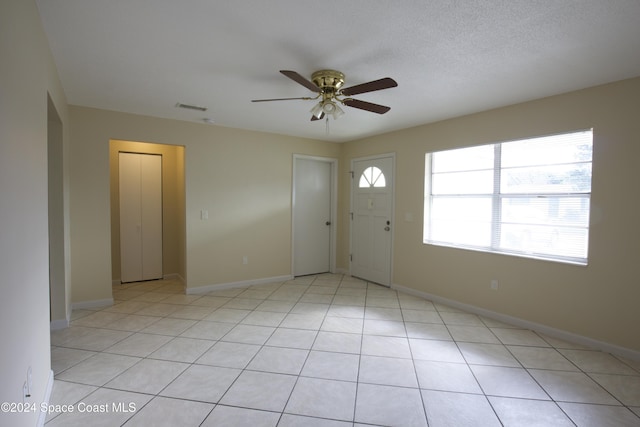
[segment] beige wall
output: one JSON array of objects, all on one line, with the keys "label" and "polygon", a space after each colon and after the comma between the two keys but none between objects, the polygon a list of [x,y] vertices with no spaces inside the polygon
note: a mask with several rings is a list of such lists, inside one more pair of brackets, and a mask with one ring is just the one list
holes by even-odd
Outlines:
[{"label": "beige wall", "polygon": [[[72,143],[73,301],[97,300],[111,297],[110,237],[108,212],[109,176],[108,141],[115,138],[185,146],[185,207],[184,267],[189,288],[283,276],[291,273],[291,166],[294,153],[340,158],[338,242],[338,269],[348,270],[350,186],[347,176],[352,158],[391,152],[396,153],[396,187],[393,283],[464,303],[638,351],[640,347],[638,335],[625,325],[640,323],[640,313],[634,305],[640,296],[631,267],[640,254],[638,229],[634,221],[639,202],[632,161],[640,155],[640,146],[634,139],[640,130],[636,118],[640,79],[634,79],[342,144],[338,144],[83,108],[71,107]],[[580,266],[423,245],[422,232],[424,154],[429,151],[556,133],[594,127],[593,187],[589,266]],[[488,285],[493,278],[500,282],[500,290],[491,292]],[[200,210],[209,210],[209,221],[200,220]],[[241,265],[244,256],[249,256],[249,265]],[[411,223],[404,219],[407,213],[413,216]]]},{"label": "beige wall", "polygon": [[[179,261],[186,272],[187,286],[193,288],[291,275],[291,194],[293,153],[338,158],[341,145],[331,143],[257,132],[245,131],[195,123],[154,118],[80,107],[70,107],[72,152],[71,159],[72,281],[74,302],[100,301],[111,298],[112,262],[110,196],[109,140],[124,140],[184,146],[184,197],[186,234],[183,240],[185,259]],[[200,210],[209,210],[209,220],[201,220]],[[250,260],[247,265],[241,264],[244,255]]]},{"label": "beige wall", "polygon": [[[637,165],[640,153],[640,78],[629,80],[396,132],[345,144],[342,153],[342,172],[347,173],[351,158],[386,152],[396,152],[396,184],[393,283],[428,293],[627,348],[640,351],[640,335],[637,330],[640,320],[640,282],[636,268],[640,257],[640,228],[638,224],[640,197]],[[424,153],[437,150],[592,128],[594,133],[593,173],[589,263],[587,267],[426,245],[422,243],[424,168]],[[348,250],[348,230],[343,229],[339,263],[346,265]],[[343,206],[349,205],[349,183],[343,180],[340,192]],[[489,284],[492,279],[499,280],[499,291],[491,291]],[[342,209],[342,224],[348,226],[347,211]],[[413,214],[413,222],[405,221],[405,213]]]},{"label": "beige wall", "polygon": [[119,185],[118,152],[127,152],[153,154],[160,154],[162,158],[162,194],[163,272],[164,276],[177,276],[183,279],[186,275],[183,260],[185,255],[179,251],[184,249],[184,242],[186,226],[184,222],[184,199],[184,177],[177,174],[184,174],[184,147],[176,145],[156,144],[129,141],[111,140],[110,145],[111,243],[112,278],[113,282],[119,282],[121,276],[120,245]]},{"label": "beige wall", "polygon": [[[0,355],[0,401],[20,402],[28,366],[33,368],[32,401],[43,401],[50,371],[47,197],[47,92],[61,120],[63,145],[63,205],[65,230],[63,234],[65,250],[70,247],[70,259],[64,259],[75,302],[111,299],[111,256],[109,140],[118,139],[185,146],[184,165],[184,202],[185,237],[178,237],[179,252],[187,255],[177,261],[191,287],[242,281],[291,274],[290,234],[291,228],[290,201],[292,153],[341,158],[338,268],[348,267],[349,181],[344,180],[353,157],[390,152],[396,152],[396,210],[393,283],[640,351],[639,311],[640,288],[635,265],[640,257],[640,228],[636,223],[640,205],[636,164],[640,154],[640,78],[339,145],[262,133],[236,130],[76,107],[67,107],[34,1],[8,0],[0,2],[0,196],[0,262],[2,299],[0,313],[2,351]],[[566,131],[594,127],[593,189],[589,265],[583,267],[422,245],[423,155],[428,151]],[[34,425],[38,414],[2,415],[11,426]],[[501,281],[498,292],[488,291],[491,278]],[[200,221],[200,209],[209,209],[209,221]],[[404,222],[404,213],[413,213],[414,222]],[[249,256],[249,265],[242,265],[242,255]]]},{"label": "beige wall", "polygon": [[[635,305],[640,295],[630,267],[639,255],[638,229],[633,221],[638,202],[632,162],[638,156],[640,145],[633,141],[639,130],[636,117],[640,79],[634,79],[343,144],[338,144],[83,108],[71,107],[73,157],[72,173],[73,301],[97,300],[111,297],[110,239],[108,207],[109,181],[108,140],[115,138],[185,146],[185,260],[187,281],[190,288],[283,276],[291,273],[290,212],[292,153],[341,158],[339,178],[346,177],[352,158],[383,153],[396,152],[396,202],[393,283],[631,349],[640,350],[637,334],[625,326],[640,322]],[[589,263],[586,267],[423,245],[422,232],[424,154],[429,151],[582,129],[594,127],[593,191]],[[349,180],[339,179],[338,269],[349,269]],[[491,279],[498,279],[501,288],[496,292],[488,288]],[[200,220],[201,209],[209,210],[209,221]],[[405,222],[405,213],[413,214],[413,222]],[[249,256],[249,265],[242,265],[242,256]]]},{"label": "beige wall", "polygon": [[[0,294],[0,340],[2,347],[0,354],[0,402],[23,402],[23,385],[26,380],[28,367],[32,367],[33,377],[32,397],[27,401],[38,404],[44,400],[50,372],[49,264],[48,259],[48,150],[47,146],[48,120],[47,93],[60,118],[62,142],[63,148],[57,159],[64,162],[68,137],[68,115],[66,101],[51,56],[35,2],[20,0],[3,0],[0,4],[0,195]],[[19,414],[0,413],[0,424],[15,426],[35,426],[39,413],[32,412]],[[62,203],[57,207],[65,212],[68,194],[63,187]],[[65,231],[56,234],[64,246],[68,241]],[[67,178],[64,170],[57,184],[64,186]],[[59,302],[64,305],[66,301],[64,297]]]}]

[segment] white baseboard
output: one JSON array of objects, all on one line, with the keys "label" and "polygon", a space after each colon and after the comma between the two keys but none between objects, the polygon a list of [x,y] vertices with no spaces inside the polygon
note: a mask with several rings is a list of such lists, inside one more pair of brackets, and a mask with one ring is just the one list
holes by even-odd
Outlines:
[{"label": "white baseboard", "polygon": [[52,320],[50,323],[50,330],[52,331],[62,329],[64,329],[68,327],[70,323],[69,319],[64,319]]},{"label": "white baseboard", "polygon": [[624,357],[632,360],[636,360],[640,361],[640,352],[613,344],[597,340],[591,338],[523,319],[463,303],[418,290],[395,284],[392,284],[392,288],[402,292],[456,308],[495,320],[508,324],[535,331],[553,338],[562,340]]},{"label": "white baseboard", "polygon": [[[170,273],[168,274],[163,274],[162,279],[165,280],[177,280],[181,282],[183,284],[185,284],[185,281],[183,277],[178,273]],[[112,281],[112,285],[121,285],[122,283],[120,279],[113,279]]]},{"label": "white baseboard", "polygon": [[79,309],[86,309],[97,308],[106,306],[113,305],[114,301],[113,298],[108,298],[106,299],[96,300],[76,302],[77,303],[72,303],[72,310]]},{"label": "white baseboard", "polygon": [[270,284],[276,282],[282,282],[293,279],[293,275],[287,275],[283,276],[278,276],[274,277],[250,280],[211,285],[200,286],[191,288],[187,287],[186,290],[186,294],[199,294],[218,290],[222,290],[243,287],[259,285]]},{"label": "white baseboard", "polygon": [[51,331],[63,329],[67,328],[70,324],[73,307],[72,308],[71,304],[67,304],[66,316],[64,319],[60,319],[52,320],[50,323],[50,329]]},{"label": "white baseboard", "polygon": [[[54,374],[53,370],[50,370],[49,376],[42,404],[48,407],[50,402],[51,395],[54,381]],[[47,413],[46,411],[39,411],[39,415],[37,423],[37,427],[43,427],[45,424]]]},{"label": "white baseboard", "polygon": [[168,274],[164,274],[163,276],[163,280],[177,280],[183,284],[185,284],[185,281],[183,277],[178,273],[172,273]]}]

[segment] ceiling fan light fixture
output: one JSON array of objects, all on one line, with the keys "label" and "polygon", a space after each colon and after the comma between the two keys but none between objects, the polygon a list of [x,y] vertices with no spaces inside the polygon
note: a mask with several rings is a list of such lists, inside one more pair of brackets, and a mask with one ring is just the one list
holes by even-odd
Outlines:
[{"label": "ceiling fan light fixture", "polygon": [[[313,92],[318,94],[314,97],[256,99],[251,102],[279,101],[297,99],[308,100],[322,98],[310,111],[312,115],[311,121],[319,120],[330,115],[336,120],[345,113],[338,104],[342,104],[351,107],[379,114],[384,114],[389,111],[390,107],[350,98],[350,96],[396,87],[398,82],[388,77],[342,89],[346,78],[343,73],[333,70],[322,70],[314,72],[311,77],[311,81],[294,71],[288,70],[280,70],[280,73]],[[343,100],[342,96],[348,97]]]},{"label": "ceiling fan light fixture", "polygon": [[323,115],[329,116],[330,114],[334,119],[337,119],[344,114],[344,112],[337,103],[329,99],[325,99],[317,104],[312,108],[310,112],[319,120]]},{"label": "ceiling fan light fixture", "polygon": [[327,114],[332,114],[335,112],[336,108],[337,107],[335,103],[331,101],[326,101],[325,99],[322,104],[322,110]]},{"label": "ceiling fan light fixture", "polygon": [[321,102],[317,103],[319,104],[314,105],[314,107],[309,111],[313,114],[312,115],[319,119],[323,113],[323,103]]},{"label": "ceiling fan light fixture", "polygon": [[341,109],[339,105],[335,104],[334,103],[335,108],[333,112],[331,113],[334,119],[335,120],[336,120],[343,115],[344,115],[344,111]]}]

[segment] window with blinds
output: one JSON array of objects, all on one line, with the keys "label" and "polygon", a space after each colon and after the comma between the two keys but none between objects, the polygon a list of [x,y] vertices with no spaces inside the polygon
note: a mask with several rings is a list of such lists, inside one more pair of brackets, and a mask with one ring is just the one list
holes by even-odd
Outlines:
[{"label": "window with blinds", "polygon": [[592,163],[592,129],[577,132],[431,153],[426,153],[425,182],[424,244],[451,246],[587,265]]}]

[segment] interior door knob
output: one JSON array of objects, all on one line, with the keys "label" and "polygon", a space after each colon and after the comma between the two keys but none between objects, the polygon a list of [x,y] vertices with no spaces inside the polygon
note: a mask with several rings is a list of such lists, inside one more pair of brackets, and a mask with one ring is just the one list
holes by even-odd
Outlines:
[{"label": "interior door knob", "polygon": [[331,225],[331,221],[326,221],[325,225],[330,226]]}]

